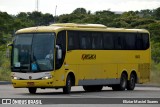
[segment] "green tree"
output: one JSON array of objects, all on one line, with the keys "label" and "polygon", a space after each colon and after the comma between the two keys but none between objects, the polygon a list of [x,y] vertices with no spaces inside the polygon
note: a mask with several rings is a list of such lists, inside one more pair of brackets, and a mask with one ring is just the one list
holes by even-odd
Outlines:
[{"label": "green tree", "polygon": [[82,8],[78,8],[76,9],[71,13],[74,14],[87,14],[87,13],[86,9]]},{"label": "green tree", "polygon": [[155,18],[155,19],[160,20],[160,7],[156,9],[155,9],[153,14]]},{"label": "green tree", "polygon": [[139,12],[138,13],[139,16],[141,17],[150,19],[153,18],[153,10],[145,9],[147,10],[142,10]]},{"label": "green tree", "polygon": [[152,42],[152,49],[151,47],[152,51],[152,58],[156,63],[160,63],[160,43],[158,42],[154,43],[156,42]]}]

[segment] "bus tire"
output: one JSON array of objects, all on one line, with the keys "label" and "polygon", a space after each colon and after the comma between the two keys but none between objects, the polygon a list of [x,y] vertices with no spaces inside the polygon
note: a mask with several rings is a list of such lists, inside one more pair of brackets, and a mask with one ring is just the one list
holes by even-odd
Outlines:
[{"label": "bus tire", "polygon": [[64,94],[68,94],[72,91],[71,90],[72,83],[70,75],[68,75],[66,81],[66,85],[67,86],[63,87],[63,92]]},{"label": "bus tire", "polygon": [[136,76],[132,73],[131,72],[130,79],[127,83],[127,90],[134,90],[136,81]]},{"label": "bus tire", "polygon": [[127,76],[124,72],[123,74],[122,72],[120,80],[120,84],[116,85],[113,85],[112,88],[114,91],[124,91],[127,87]]},{"label": "bus tire", "polygon": [[122,73],[120,80],[119,89],[120,91],[124,91],[126,89],[127,85],[127,75],[124,73]]},{"label": "bus tire", "polygon": [[28,89],[30,94],[35,94],[37,89],[38,88],[31,87],[29,88]]}]

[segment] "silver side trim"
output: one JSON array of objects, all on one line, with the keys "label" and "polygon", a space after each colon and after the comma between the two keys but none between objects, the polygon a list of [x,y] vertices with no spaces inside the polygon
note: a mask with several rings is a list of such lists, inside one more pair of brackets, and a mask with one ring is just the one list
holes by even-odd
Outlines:
[{"label": "silver side trim", "polygon": [[79,80],[78,84],[79,86],[84,85],[109,85],[120,84],[120,79],[87,79],[83,80]]}]

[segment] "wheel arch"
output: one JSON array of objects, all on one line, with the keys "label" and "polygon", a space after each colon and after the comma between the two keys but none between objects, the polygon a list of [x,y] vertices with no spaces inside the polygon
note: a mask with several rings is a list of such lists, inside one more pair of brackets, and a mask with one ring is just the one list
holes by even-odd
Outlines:
[{"label": "wheel arch", "polygon": [[124,74],[127,76],[127,80],[128,78],[128,74],[126,70],[123,70],[121,74],[121,75]]}]

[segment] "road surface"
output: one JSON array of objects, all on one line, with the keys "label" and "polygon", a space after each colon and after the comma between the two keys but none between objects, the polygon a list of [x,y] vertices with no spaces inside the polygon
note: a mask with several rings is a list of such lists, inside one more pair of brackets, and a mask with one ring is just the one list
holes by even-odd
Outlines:
[{"label": "road surface", "polygon": [[[82,87],[72,87],[72,91],[70,95],[64,94],[62,93],[62,89],[54,90],[56,89],[48,89],[42,90],[44,89],[38,89],[36,94],[32,95],[33,94],[29,94],[28,89],[22,88],[13,88],[11,84],[2,85],[1,83],[0,88],[0,96],[1,100],[3,98],[30,98],[37,99],[41,98],[50,99],[54,100],[60,98],[58,99],[63,100],[65,98],[69,99],[68,98],[73,100],[73,102],[75,101],[74,99],[80,98],[87,101],[87,99],[91,99],[94,98],[95,102],[99,100],[100,99],[113,100],[111,101],[116,100],[115,98],[125,99],[132,98],[137,99],[142,98],[142,101],[144,98],[148,99],[153,98],[157,98],[160,100],[160,87],[136,87],[134,91],[112,91],[112,89],[108,87],[103,87],[103,90],[100,92],[85,92]],[[106,104],[67,104],[63,104],[63,101],[62,102],[62,104],[54,104],[36,105],[29,105],[29,107],[33,106],[34,107],[42,106],[47,107],[51,106],[60,107],[66,106],[69,107],[82,107],[80,106],[87,107],[106,107]],[[149,107],[151,106],[156,107],[160,107],[160,103],[159,101],[159,104],[125,104],[125,106],[130,107],[135,107],[139,105],[139,106],[144,107]],[[107,104],[107,107],[117,107],[117,104]],[[124,104],[118,104],[119,107],[124,107]],[[17,107],[20,105],[10,105],[13,107]],[[9,105],[0,105],[0,107],[3,106],[9,107],[7,106]],[[28,107],[28,105],[22,105],[25,107],[27,106]],[[98,100],[95,100],[96,99]]]}]

